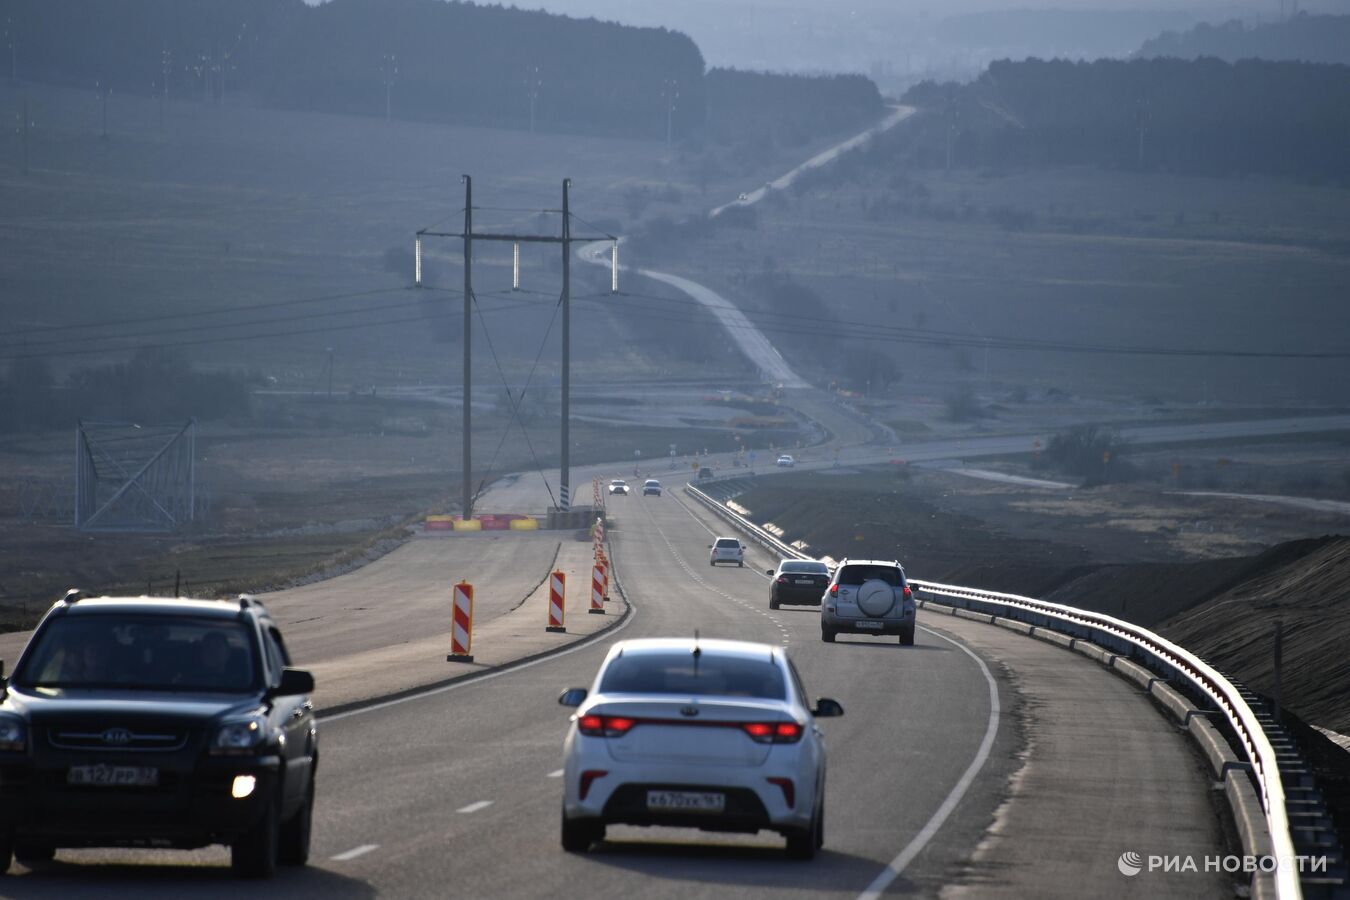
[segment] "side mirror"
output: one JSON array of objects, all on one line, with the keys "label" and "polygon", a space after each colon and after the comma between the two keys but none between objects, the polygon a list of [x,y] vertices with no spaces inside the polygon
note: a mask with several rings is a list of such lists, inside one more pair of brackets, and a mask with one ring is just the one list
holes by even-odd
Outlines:
[{"label": "side mirror", "polygon": [[773,569],[767,569],[765,573],[771,577],[775,574],[775,570]]},{"label": "side mirror", "polygon": [[812,713],[816,718],[837,717],[844,715],[844,709],[840,703],[836,700],[829,698],[818,698],[816,706]]},{"label": "side mirror", "polygon": [[312,693],[315,688],[315,681],[312,673],[306,670],[284,668],[282,674],[280,685],[273,691],[274,696],[296,696]]},{"label": "side mirror", "polygon": [[573,687],[565,690],[558,696],[558,704],[569,707],[579,707],[585,700],[588,695],[587,688]]}]

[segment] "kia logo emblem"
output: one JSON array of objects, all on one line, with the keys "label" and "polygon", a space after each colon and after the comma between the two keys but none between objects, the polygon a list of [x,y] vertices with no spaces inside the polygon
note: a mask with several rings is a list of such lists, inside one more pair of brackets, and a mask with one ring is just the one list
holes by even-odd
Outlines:
[{"label": "kia logo emblem", "polygon": [[699,713],[698,707],[694,706],[685,706],[680,709],[681,714],[687,717],[697,716]]},{"label": "kia logo emblem", "polygon": [[127,745],[131,740],[131,734],[129,730],[125,728],[109,728],[104,731],[101,736],[103,743],[111,745]]}]

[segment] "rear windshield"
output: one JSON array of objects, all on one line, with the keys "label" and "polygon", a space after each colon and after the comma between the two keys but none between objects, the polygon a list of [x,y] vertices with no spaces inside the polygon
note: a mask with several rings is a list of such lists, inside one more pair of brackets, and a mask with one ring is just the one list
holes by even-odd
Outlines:
[{"label": "rear windshield", "polygon": [[736,548],[740,546],[737,539],[724,538],[716,540],[716,546],[719,548]]},{"label": "rear windshield", "polygon": [[93,688],[214,692],[246,692],[262,681],[255,660],[254,644],[244,623],[234,619],[96,614],[54,617],[40,630],[33,648],[14,675],[15,683],[25,687]]},{"label": "rear windshield", "polygon": [[804,561],[799,562],[794,561],[782,563],[781,571],[785,573],[799,573],[825,575],[828,574],[828,568],[824,563]]},{"label": "rear windshield", "polygon": [[782,700],[787,696],[782,671],[772,661],[738,657],[712,655],[706,652],[696,658],[690,651],[665,653],[641,653],[616,658],[606,669],[600,688],[602,693],[625,693],[732,696]]},{"label": "rear windshield", "polygon": [[660,482],[656,480],[649,480],[645,482],[645,485],[649,487],[656,486],[660,486]]},{"label": "rear windshield", "polygon": [[849,565],[844,567],[840,573],[838,583],[842,585],[856,586],[861,585],[866,581],[874,579],[879,579],[894,587],[899,587],[902,583],[900,570],[893,566],[871,565]]}]

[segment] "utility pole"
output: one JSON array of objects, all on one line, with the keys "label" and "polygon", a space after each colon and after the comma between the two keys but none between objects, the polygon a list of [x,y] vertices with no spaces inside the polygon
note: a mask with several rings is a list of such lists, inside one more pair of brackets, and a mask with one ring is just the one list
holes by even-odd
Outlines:
[{"label": "utility pole", "polygon": [[664,83],[663,94],[667,107],[667,121],[666,138],[667,148],[671,146],[673,138],[673,115],[679,95],[678,82],[674,79],[666,79]]},{"label": "utility pole", "polygon": [[465,198],[463,240],[463,257],[464,277],[463,298],[464,302],[463,319],[463,424],[462,447],[463,476],[462,493],[462,516],[466,520],[471,516],[474,494],[471,477],[471,334],[472,320],[471,315],[473,299],[472,288],[472,177],[466,174],[462,176],[465,186]]},{"label": "utility pole", "polygon": [[387,53],[382,56],[381,65],[381,79],[384,86],[386,95],[385,116],[386,122],[391,119],[391,90],[397,74],[397,55]]},{"label": "utility pole", "polygon": [[529,106],[529,126],[531,135],[535,133],[535,124],[536,102],[539,96],[542,85],[538,66],[526,66],[525,83]]},{"label": "utility pole", "polygon": [[570,509],[570,290],[570,267],[571,249],[569,196],[570,178],[564,178],[562,188],[562,267],[563,281],[562,294],[561,357],[562,363],[561,386],[561,456],[559,506],[562,511]]},{"label": "utility pole", "polygon": [[[570,510],[570,305],[571,243],[609,242],[617,246],[617,237],[608,234],[576,237],[571,234],[570,179],[563,179],[562,218],[561,234],[557,236],[534,234],[475,233],[472,229],[472,182],[470,176],[464,174],[465,194],[465,215],[463,232],[456,234],[423,229],[416,232],[415,258],[420,260],[421,240],[426,237],[440,237],[462,239],[464,249],[464,306],[463,489],[463,515],[471,515],[474,498],[470,466],[471,403],[470,339],[474,298],[472,282],[472,241],[512,242],[517,247],[522,243],[550,243],[562,245],[562,288],[560,300],[562,314],[561,439],[561,459],[559,511]],[[617,291],[617,250],[611,252],[611,287]],[[419,262],[414,285],[421,287]]]}]

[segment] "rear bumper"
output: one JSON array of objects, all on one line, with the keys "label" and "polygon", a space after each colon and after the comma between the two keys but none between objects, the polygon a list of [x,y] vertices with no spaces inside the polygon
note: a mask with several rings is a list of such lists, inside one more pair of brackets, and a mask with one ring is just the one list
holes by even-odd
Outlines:
[{"label": "rear bumper", "polygon": [[[912,610],[907,616],[890,618],[843,617],[829,611],[827,607],[821,606],[821,626],[836,632],[847,633],[896,635],[914,630],[916,623],[916,614]],[[880,622],[880,627],[864,627],[857,623],[864,622]]]},{"label": "rear bumper", "polygon": [[[65,766],[44,768],[29,761],[0,764],[0,832],[16,839],[61,847],[86,847],[140,845],[189,848],[233,841],[256,825],[278,794],[281,760],[275,756],[248,758],[207,758],[188,770],[161,768],[161,784],[155,787],[85,787],[68,785]],[[230,790],[237,774],[255,776],[256,784],[248,798],[232,799]],[[142,759],[126,764],[151,765],[154,761]]]}]

